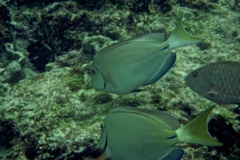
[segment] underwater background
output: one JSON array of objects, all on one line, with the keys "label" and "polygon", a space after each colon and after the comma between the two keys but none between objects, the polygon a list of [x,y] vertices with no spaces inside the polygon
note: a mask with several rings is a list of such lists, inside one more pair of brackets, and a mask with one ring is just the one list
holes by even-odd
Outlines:
[{"label": "underwater background", "polygon": [[[0,0],[0,114],[0,160],[7,160],[85,160],[98,157],[101,153],[97,146],[100,135],[102,122],[110,110],[117,107],[131,107],[146,108],[154,110],[166,111],[179,120],[180,124],[185,124],[206,108],[216,105],[209,122],[209,132],[221,142],[225,144],[220,147],[212,147],[190,144],[179,144],[185,153],[182,160],[238,160],[240,156],[240,113],[239,106],[233,105],[219,106],[198,95],[185,85],[184,78],[189,72],[206,64],[216,62],[227,61],[240,62],[240,0],[234,0],[103,0]],[[99,50],[113,43],[139,35],[154,32],[162,32],[169,35],[176,25],[182,12],[183,14],[183,27],[190,33],[200,37],[205,40],[197,45],[192,45],[175,49],[177,56],[176,62],[172,69],[162,78],[154,84],[144,87],[144,91],[132,94],[120,95],[105,93],[92,89],[91,76],[89,72],[93,57]]]}]

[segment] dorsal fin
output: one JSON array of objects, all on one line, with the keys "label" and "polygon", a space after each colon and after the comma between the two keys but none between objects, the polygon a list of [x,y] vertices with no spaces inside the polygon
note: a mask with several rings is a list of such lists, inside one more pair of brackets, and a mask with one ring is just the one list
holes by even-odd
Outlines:
[{"label": "dorsal fin", "polygon": [[168,128],[172,130],[177,130],[175,129],[179,128],[179,122],[173,117],[166,112],[160,111],[155,111],[146,109],[132,108],[122,107],[117,108],[113,109],[110,113],[119,112],[133,113],[141,115],[147,117],[151,118],[163,124],[168,127]]},{"label": "dorsal fin", "polygon": [[98,54],[102,54],[107,51],[120,46],[128,43],[139,41],[146,41],[156,43],[161,43],[165,41],[165,35],[162,33],[148,33],[150,34],[146,34],[132,38],[127,39],[119,42],[114,43],[104,48],[97,53]]},{"label": "dorsal fin", "polygon": [[165,39],[165,35],[164,33],[154,32],[156,33],[152,33],[146,34],[136,37],[133,39],[131,40],[138,41],[149,41],[159,43],[163,42],[167,39]]}]

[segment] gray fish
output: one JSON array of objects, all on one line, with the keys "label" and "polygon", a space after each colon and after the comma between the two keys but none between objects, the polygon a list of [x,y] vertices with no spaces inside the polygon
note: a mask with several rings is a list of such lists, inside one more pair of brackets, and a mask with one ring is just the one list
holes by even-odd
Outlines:
[{"label": "gray fish", "polygon": [[175,48],[183,46],[200,42],[201,40],[198,38],[190,35],[183,29],[181,21],[179,21],[178,25],[170,36],[166,41],[164,35],[160,33],[152,33],[141,36],[123,41],[112,45],[102,50],[94,56],[93,60],[92,71],[92,83],[94,89],[117,94],[124,94],[135,91],[140,87],[154,83],[158,80],[164,75],[168,72],[175,62],[176,54],[169,51]]},{"label": "gray fish", "polygon": [[218,104],[240,104],[240,63],[232,62],[219,62],[210,64],[207,65],[199,68],[193,71],[185,78],[186,84],[189,87],[194,91],[205,98]]},{"label": "gray fish", "polygon": [[105,152],[96,159],[101,160],[107,159],[112,160],[178,160],[182,157],[183,153],[182,148],[174,146],[178,143],[189,143],[206,145],[215,146],[221,146],[222,144],[210,136],[207,129],[207,120],[208,116],[211,112],[214,107],[210,107],[204,111],[198,116],[187,124],[179,128],[179,124],[177,120],[165,112],[160,112],[149,110],[144,109],[128,108],[117,108],[112,110],[105,119],[104,122],[99,143],[99,147]]}]

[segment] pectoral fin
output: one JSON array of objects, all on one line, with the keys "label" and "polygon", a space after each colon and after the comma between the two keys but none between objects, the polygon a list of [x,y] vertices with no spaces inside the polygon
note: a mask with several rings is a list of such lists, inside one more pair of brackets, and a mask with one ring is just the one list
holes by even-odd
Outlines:
[{"label": "pectoral fin", "polygon": [[154,83],[162,77],[171,69],[175,62],[176,58],[176,54],[174,53],[168,53],[165,57],[161,57],[161,59],[159,61],[159,67],[155,74],[151,77],[150,78],[146,83],[145,85],[148,85]]},{"label": "pectoral fin", "polygon": [[184,153],[182,149],[179,147],[173,147],[167,154],[165,157],[162,157],[158,160],[180,160]]}]

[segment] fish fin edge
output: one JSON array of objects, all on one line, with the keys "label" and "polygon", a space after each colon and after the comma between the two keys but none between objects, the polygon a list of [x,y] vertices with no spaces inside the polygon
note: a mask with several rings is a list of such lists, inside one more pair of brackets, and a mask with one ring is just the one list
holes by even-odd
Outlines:
[{"label": "fish fin edge", "polygon": [[210,135],[208,131],[207,123],[208,117],[211,112],[214,108],[216,106],[212,106],[205,110],[201,113],[199,115],[184,126],[183,126],[176,130],[176,133],[179,141],[185,143],[199,144],[203,145],[214,146],[222,146],[222,143],[219,142]]},{"label": "fish fin edge", "polygon": [[161,157],[160,159],[157,160],[180,160],[182,157],[184,153],[182,149],[179,147],[173,147],[173,149],[172,147],[170,151],[169,151],[165,157]]},{"label": "fish fin edge", "polygon": [[104,154],[102,154],[95,159],[96,160],[105,160]]},{"label": "fish fin edge", "polygon": [[201,42],[202,42],[202,38],[201,40],[199,37],[191,35],[183,28],[182,21],[183,14],[182,13],[179,21],[176,27],[173,31],[169,37],[167,41],[168,41],[170,48],[172,49],[183,46],[187,45],[194,44]]}]

